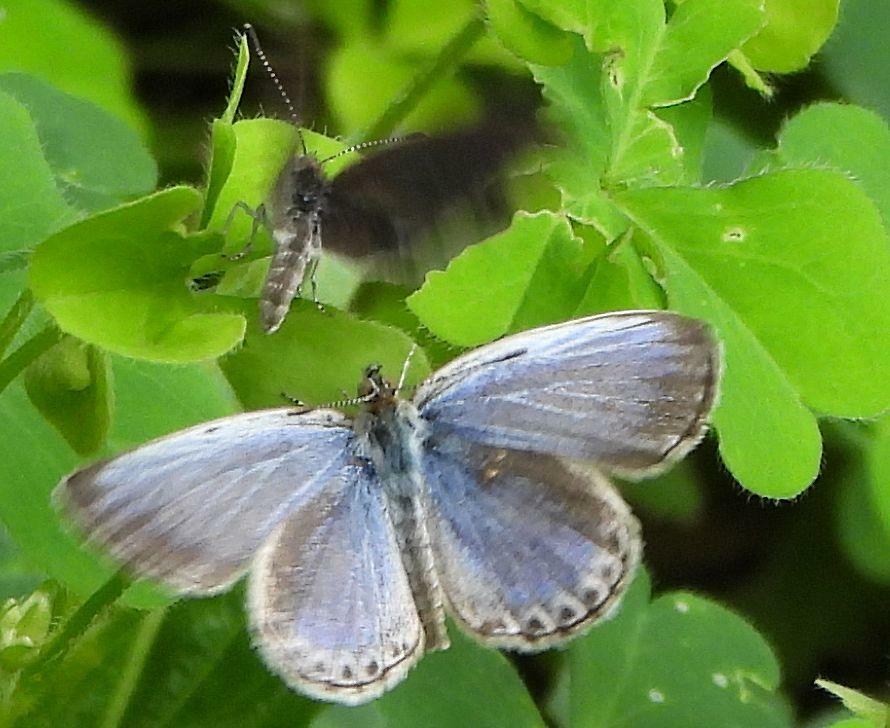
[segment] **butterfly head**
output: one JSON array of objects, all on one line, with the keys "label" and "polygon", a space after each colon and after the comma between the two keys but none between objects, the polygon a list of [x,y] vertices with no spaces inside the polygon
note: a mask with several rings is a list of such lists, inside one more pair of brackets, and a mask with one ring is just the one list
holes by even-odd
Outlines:
[{"label": "butterfly head", "polygon": [[365,369],[364,376],[358,387],[358,395],[366,404],[366,409],[375,413],[394,405],[396,400],[396,390],[390,382],[382,377],[380,364],[372,364]]},{"label": "butterfly head", "polygon": [[304,214],[318,211],[322,205],[328,189],[328,182],[316,157],[312,154],[297,155],[293,160],[288,171],[290,178],[289,182],[290,196],[289,204],[291,214]]}]

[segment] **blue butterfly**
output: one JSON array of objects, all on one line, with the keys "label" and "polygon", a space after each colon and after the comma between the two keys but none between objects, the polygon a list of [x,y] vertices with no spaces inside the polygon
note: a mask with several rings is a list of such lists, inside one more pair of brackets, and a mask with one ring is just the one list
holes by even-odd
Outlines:
[{"label": "blue butterfly", "polygon": [[369,701],[400,682],[425,651],[448,647],[445,614],[481,642],[508,649],[539,650],[564,641],[611,613],[631,579],[642,549],[638,523],[602,471],[637,478],[657,473],[687,453],[702,437],[716,397],[720,371],[719,347],[707,324],[665,311],[626,311],[583,318],[510,336],[456,358],[419,385],[412,399],[405,399],[371,366],[360,388],[362,410],[352,419],[335,410],[280,408],[234,415],[186,429],[69,475],[56,489],[57,500],[84,532],[137,575],[157,580],[181,594],[203,596],[223,591],[248,572],[248,615],[258,648],[270,667],[292,687],[311,696],[351,704]]}]

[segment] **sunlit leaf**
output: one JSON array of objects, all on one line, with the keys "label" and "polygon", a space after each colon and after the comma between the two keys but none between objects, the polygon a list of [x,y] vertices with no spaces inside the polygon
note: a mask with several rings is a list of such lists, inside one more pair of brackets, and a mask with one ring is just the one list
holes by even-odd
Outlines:
[{"label": "sunlit leaf", "polygon": [[184,236],[176,229],[187,215],[196,212],[201,198],[194,189],[179,186],[78,222],[43,242],[31,259],[30,287],[64,331],[112,352],[156,361],[185,362],[217,357],[242,340],[245,324],[242,314],[230,312],[221,298],[188,290],[189,269],[196,258],[219,249],[222,240],[212,235]]},{"label": "sunlit leaf", "polygon": [[713,418],[721,437],[721,453],[735,476],[747,488],[772,497],[789,497],[806,487],[820,469],[820,440],[815,420],[804,404],[821,413],[847,417],[868,417],[887,408],[890,357],[883,339],[870,332],[890,330],[890,304],[884,293],[890,285],[890,247],[878,213],[864,193],[842,174],[814,169],[785,171],[746,180],[722,189],[654,189],[623,193],[618,198],[624,211],[648,234],[661,258],[671,307],[713,323],[726,348],[722,398]]},{"label": "sunlit leaf", "polygon": [[422,289],[408,298],[409,307],[433,334],[453,344],[467,346],[489,341],[508,332],[566,319],[575,311],[582,296],[589,257],[565,218],[549,211],[534,214],[518,213],[509,229],[467,249],[451,262],[445,272],[431,271]]}]

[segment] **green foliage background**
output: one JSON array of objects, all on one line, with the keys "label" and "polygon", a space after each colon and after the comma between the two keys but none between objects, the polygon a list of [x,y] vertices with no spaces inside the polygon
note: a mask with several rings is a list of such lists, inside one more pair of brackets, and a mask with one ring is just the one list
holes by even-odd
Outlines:
[{"label": "green foliage background", "polygon": [[[890,72],[884,58],[890,9],[870,1],[800,0],[427,0],[231,0],[178,7],[159,20],[159,4],[7,0],[0,10],[0,520],[0,669],[1,725],[202,726],[709,726],[886,725],[890,648],[890,391]],[[337,400],[371,360],[396,373],[414,340],[423,347],[411,371],[415,381],[461,350],[531,326],[602,311],[663,306],[712,322],[724,345],[726,365],[713,438],[666,476],[623,489],[645,525],[647,563],[616,617],[562,651],[515,660],[476,646],[452,629],[453,649],[426,657],[401,687],[370,705],[355,709],[322,705],[295,695],[265,670],[248,643],[239,592],[208,600],[176,602],[150,584],[129,585],[101,558],[82,549],[50,506],[49,493],[62,475],[84,462],[208,418],[279,403],[282,390],[309,403]],[[261,203],[296,141],[290,124],[254,115],[261,96],[269,109],[281,106],[261,75],[247,77],[249,54],[231,31],[247,19],[257,24],[272,61],[314,126],[306,143],[326,156],[357,140],[414,130],[433,132],[472,121],[497,104],[535,107],[559,141],[540,150],[510,187],[516,215],[507,230],[469,247],[415,290],[365,281],[351,265],[325,258],[319,286],[326,312],[300,300],[272,338],[258,333],[255,301],[271,248],[264,238],[249,259],[229,263],[216,289],[195,291],[186,282],[220,267],[220,253],[240,250],[251,226],[246,216],[224,225],[234,202]]]}]

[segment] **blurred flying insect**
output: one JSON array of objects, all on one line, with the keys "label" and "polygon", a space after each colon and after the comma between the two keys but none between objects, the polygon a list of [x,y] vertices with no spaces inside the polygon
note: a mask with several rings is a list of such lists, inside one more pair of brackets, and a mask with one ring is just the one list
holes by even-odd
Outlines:
[{"label": "blurred flying insect", "polygon": [[[319,159],[306,145],[294,105],[266,57],[252,25],[244,25],[258,58],[282,97],[299,135],[300,148],[281,172],[267,204],[253,211],[244,204],[236,206],[254,217],[254,234],[260,223],[269,229],[275,248],[260,298],[260,318],[263,329],[271,334],[281,326],[294,297],[298,296],[307,279],[317,303],[315,274],[323,249],[352,258],[390,255],[403,262],[411,260],[417,242],[433,228],[443,215],[462,201],[471,201],[483,193],[506,162],[532,139],[533,132],[489,124],[438,136],[410,135],[355,144],[330,157]],[[345,154],[374,148],[373,152],[331,179],[325,175],[324,164]]]}]

